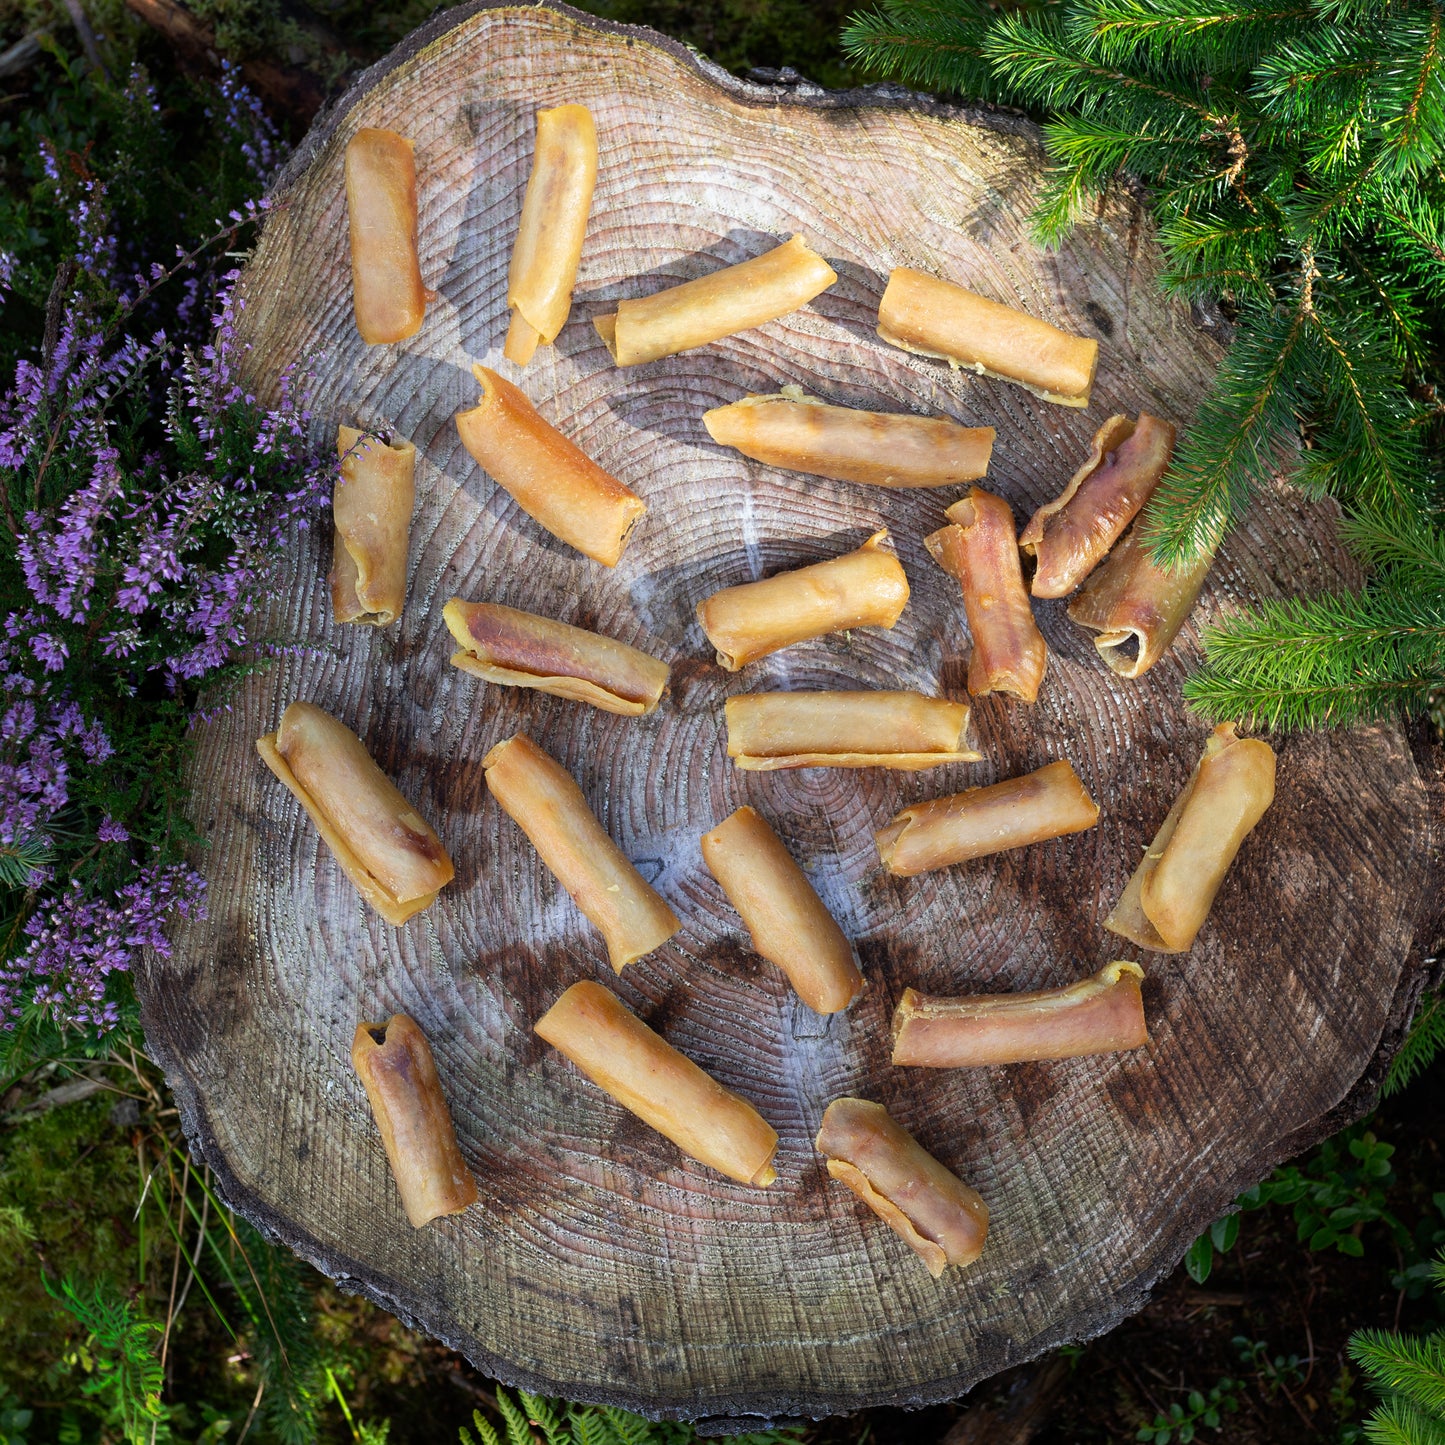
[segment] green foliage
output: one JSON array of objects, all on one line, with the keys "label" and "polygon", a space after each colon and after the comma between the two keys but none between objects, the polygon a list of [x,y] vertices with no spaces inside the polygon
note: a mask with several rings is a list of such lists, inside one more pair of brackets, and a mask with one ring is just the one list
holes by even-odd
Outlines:
[{"label": "green foliage", "polygon": [[1426,1070],[1445,1050],[1445,993],[1437,989],[1424,995],[1419,1004],[1409,1032],[1392,1060],[1381,1094],[1382,1098],[1393,1096]]},{"label": "green foliage", "polygon": [[1225,1376],[1206,1394],[1197,1390],[1190,1391],[1184,1403],[1176,1402],[1170,1405],[1167,1411],[1158,1415],[1152,1423],[1140,1427],[1135,1438],[1149,1445],[1169,1445],[1173,1442],[1184,1445],[1196,1439],[1201,1427],[1217,1432],[1222,1429],[1225,1415],[1236,1412],[1239,1408],[1238,1383]]},{"label": "green foliage", "polygon": [[1241,1363],[1247,1367],[1259,1382],[1266,1395],[1272,1397],[1282,1389],[1286,1390],[1302,1383],[1305,1374],[1300,1357],[1297,1353],[1271,1355],[1266,1342],[1252,1339],[1244,1335],[1235,1335],[1230,1342],[1237,1352]]},{"label": "green foliage", "polygon": [[[1445,1330],[1416,1338],[1384,1330],[1358,1331],[1350,1340],[1350,1353],[1385,1399],[1365,1424],[1365,1437],[1382,1445],[1445,1445]],[[1434,1264],[1433,1275],[1436,1285],[1445,1285],[1445,1258]]]},{"label": "green foliage", "polygon": [[33,1411],[23,1408],[19,1399],[12,1393],[0,1392],[0,1445],[27,1445],[25,1433],[34,1418]]},{"label": "green foliage", "polygon": [[[459,1433],[460,1445],[690,1445],[699,1438],[691,1426],[670,1422],[654,1422],[615,1407],[569,1404],[518,1391],[514,1397],[499,1386],[496,1393],[497,1410],[501,1420],[501,1430],[478,1411],[472,1416],[476,1434],[463,1425]],[[799,1429],[767,1429],[731,1437],[739,1445],[794,1445],[802,1439]]]},{"label": "green foliage", "polygon": [[843,43],[863,65],[913,84],[1032,108],[1041,115],[1052,167],[1032,220],[1040,241],[1055,245],[1124,171],[1145,179],[1166,258],[1165,287],[1189,299],[1221,298],[1235,325],[1235,340],[1142,523],[1160,562],[1173,565],[1216,548],[1262,487],[1281,477],[1346,503],[1350,538],[1375,571],[1364,591],[1263,606],[1207,631],[1205,668],[1190,681],[1186,695],[1203,715],[1283,728],[1345,725],[1422,707],[1445,680],[1445,531],[1441,525],[1441,445],[1445,424],[1445,33],[1440,0],[1260,0],[1224,7],[1211,0],[1071,0],[1041,9],[992,9],[977,0],[887,0],[878,11],[853,17]]}]

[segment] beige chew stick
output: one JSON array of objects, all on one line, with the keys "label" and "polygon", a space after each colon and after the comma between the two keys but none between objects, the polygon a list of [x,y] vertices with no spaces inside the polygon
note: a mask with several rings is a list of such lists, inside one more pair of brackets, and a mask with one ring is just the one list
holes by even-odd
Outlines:
[{"label": "beige chew stick", "polygon": [[417,253],[417,190],[413,142],[393,131],[366,127],[356,132],[347,144],[344,165],[355,318],[359,333],[366,344],[393,343],[407,338],[419,331],[430,295],[422,282]]},{"label": "beige chew stick", "polygon": [[754,809],[745,805],[701,838],[702,858],[749,930],[755,951],[781,969],[805,1004],[822,1015],[846,1009],[864,986],[849,942],[778,835]]},{"label": "beige chew stick", "polygon": [[402,615],[406,593],[409,534],[415,494],[414,477],[416,450],[411,442],[397,439],[388,444],[381,438],[347,426],[339,426],[337,444],[341,467],[333,492],[333,562],[329,580],[334,620],[338,623],[359,623],[385,627]]},{"label": "beige chew stick", "polygon": [[358,737],[335,718],[308,702],[293,702],[284,711],[278,731],[259,738],[256,747],[263,761],[301,803],[342,868],[372,907],[393,924],[400,924],[431,904],[454,875],[453,865],[436,834],[375,763]]},{"label": "beige chew stick", "polygon": [[411,1018],[397,1013],[386,1023],[362,1022],[357,1027],[351,1048],[351,1063],[364,1086],[408,1220],[418,1229],[440,1216],[458,1213],[477,1201],[476,1183],[461,1155],[427,1038]]},{"label": "beige chew stick", "polygon": [[594,982],[584,980],[570,986],[535,1024],[535,1031],[621,1105],[677,1145],[688,1156],[743,1184],[766,1188],[776,1180],[773,1162],[779,1135],[746,1100],[729,1091],[630,1012],[609,990]]}]

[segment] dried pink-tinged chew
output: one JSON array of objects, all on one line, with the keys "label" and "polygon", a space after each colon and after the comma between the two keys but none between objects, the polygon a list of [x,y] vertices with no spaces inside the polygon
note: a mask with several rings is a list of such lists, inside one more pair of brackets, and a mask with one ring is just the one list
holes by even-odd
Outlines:
[{"label": "dried pink-tinged chew", "polygon": [[358,130],[347,144],[344,164],[356,325],[366,344],[392,343],[410,337],[420,329],[429,295],[421,279],[416,245],[417,213],[416,174],[412,142],[391,130],[368,128]]},{"label": "dried pink-tinged chew", "polygon": [[1109,418],[1095,435],[1090,456],[1070,480],[1061,496],[1037,510],[1019,539],[1019,546],[1037,560],[1031,590],[1035,598],[1065,597],[1092,572],[1151,495],[1168,466],[1175,439],[1174,424],[1142,413],[1135,423],[1120,415]]},{"label": "dried pink-tinged chew", "polygon": [[1021,384],[1044,400],[1075,407],[1088,405],[1098,359],[1098,343],[1060,330],[1047,322],[911,268],[893,269],[880,304],[878,332],[885,341],[916,354],[938,357],[978,373]]},{"label": "dried pink-tinged chew", "polygon": [[982,754],[966,745],[970,705],[905,691],[757,692],[728,698],[724,706],[729,756],[740,770],[759,771],[813,767],[880,767],[913,771],[953,762],[981,760]]},{"label": "dried pink-tinged chew", "polygon": [[819,1013],[828,1014],[847,1008],[864,986],[848,940],[774,830],[753,808],[744,806],[700,839],[703,859],[750,932],[754,950],[783,971],[804,1003]]},{"label": "dried pink-tinged chew", "polygon": [[636,494],[605,471],[541,417],[521,390],[487,368],[476,364],[471,369],[483,392],[476,408],[456,414],[457,430],[468,452],[528,515],[553,535],[609,568],[619,562],[627,535],[647,508]]},{"label": "dried pink-tinged chew", "polygon": [[431,904],[454,875],[453,866],[438,837],[378,767],[358,737],[336,719],[308,702],[294,702],[285,709],[277,732],[258,739],[257,749],[263,761],[302,804],[340,865],[370,905],[392,924],[400,924]]},{"label": "dried pink-tinged chew", "polygon": [[585,703],[620,715],[641,716],[654,711],[668,682],[669,670],[665,663],[623,643],[559,621],[492,603],[473,603],[454,597],[443,607],[443,618],[460,649],[450,659],[454,666],[484,680],[506,686],[525,687]]},{"label": "dried pink-tinged chew", "polygon": [[1094,638],[1096,649],[1109,667],[1121,676],[1136,678],[1148,671],[1169,649],[1194,606],[1213,561],[1213,549],[1177,569],[1160,569],[1150,558],[1141,523],[1136,523],[1067,609],[1071,620],[1100,634]]},{"label": "dried pink-tinged chew", "polygon": [[897,876],[907,876],[1092,828],[1100,812],[1068,761],[1057,761],[1027,775],[904,808],[875,838],[884,867]]},{"label": "dried pink-tinged chew", "polygon": [[729,672],[797,642],[861,626],[894,627],[908,600],[908,581],[898,558],[881,546],[889,534],[882,529],[854,552],[762,580],[721,590],[697,604],[696,616],[717,654],[717,663]]},{"label": "dried pink-tinged chew", "polygon": [[834,1100],[826,1110],[814,1145],[826,1158],[829,1175],[848,1187],[920,1256],[935,1279],[949,1266],[966,1266],[982,1255],[990,1216],[981,1196],[926,1151],[876,1103],[847,1097]]},{"label": "dried pink-tinged chew", "polygon": [[357,1026],[351,1049],[351,1062],[365,1089],[409,1222],[418,1230],[436,1217],[461,1212],[476,1201],[479,1191],[461,1155],[428,1041],[413,1019],[397,1013],[386,1023],[363,1022]]},{"label": "dried pink-tinged chew", "polygon": [[1142,970],[1136,963],[1115,960],[1092,977],[1066,987],[1043,991],[940,998],[905,989],[893,1017],[893,1060],[894,1065],[945,1068],[998,1065],[1131,1050],[1148,1044],[1148,1036],[1141,995]]},{"label": "dried pink-tinged chew", "polygon": [[338,623],[361,623],[384,627],[400,616],[405,602],[410,521],[414,502],[415,446],[401,439],[388,444],[380,438],[346,426],[340,426],[337,442],[341,473],[333,492],[334,546],[329,582],[334,620]]},{"label": "dried pink-tinged chew", "polygon": [[935,561],[960,583],[973,647],[969,665],[968,688],[973,696],[1004,691],[1033,704],[1047,668],[1047,647],[1034,619],[1023,580],[1013,515],[1006,501],[976,487],[946,511],[951,524],[929,535],[924,542]]},{"label": "dried pink-tinged chew", "polygon": [[773,1162],[779,1136],[748,1102],[724,1087],[630,1012],[612,993],[595,982],[583,981],[570,986],[535,1024],[535,1032],[562,1053],[591,1080],[625,1108],[677,1145],[685,1154],[741,1183],[766,1188],[776,1180]]},{"label": "dried pink-tinged chew", "polygon": [[967,428],[948,418],[872,412],[830,405],[805,395],[799,387],[784,387],[780,394],[748,396],[732,404],[705,412],[702,420],[713,440],[769,465],[832,479],[895,488],[933,487],[970,481],[986,475],[995,436],[994,428]]},{"label": "dried pink-tinged chew", "polygon": [[504,349],[507,359],[523,367],[530,361],[538,345],[551,345],[568,318],[598,167],[596,131],[592,115],[583,105],[566,104],[538,111],[534,157],[509,270],[507,302],[513,314]]},{"label": "dried pink-tinged chew", "polygon": [[518,734],[492,748],[482,761],[488,790],[527,836],[545,864],[604,938],[612,965],[617,972],[660,946],[681,927],[676,915],[642,877],[601,826],[573,777],[525,734]]},{"label": "dried pink-tinged chew", "polygon": [[615,314],[596,317],[593,323],[618,366],[631,366],[679,353],[769,322],[803,306],[838,279],[825,260],[809,248],[799,234],[787,242],[758,257],[641,299],[621,301]]},{"label": "dried pink-tinged chew", "polygon": [[1240,846],[1274,800],[1276,760],[1272,749],[1260,739],[1239,739],[1231,722],[1214,728],[1190,780],[1171,809],[1104,926],[1151,951],[1176,953],[1189,951]]}]

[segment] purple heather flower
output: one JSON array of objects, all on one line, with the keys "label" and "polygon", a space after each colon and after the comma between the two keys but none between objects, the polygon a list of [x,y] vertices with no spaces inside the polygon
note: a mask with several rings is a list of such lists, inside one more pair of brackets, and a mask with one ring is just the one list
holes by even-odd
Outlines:
[{"label": "purple heather flower", "polygon": [[102,842],[125,842],[130,840],[130,834],[123,824],[106,814],[97,828],[97,839]]}]

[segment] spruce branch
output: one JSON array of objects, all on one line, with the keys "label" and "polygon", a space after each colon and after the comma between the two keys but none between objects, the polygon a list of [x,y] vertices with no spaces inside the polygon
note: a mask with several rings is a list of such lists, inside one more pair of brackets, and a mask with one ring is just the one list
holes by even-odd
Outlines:
[{"label": "spruce branch", "polygon": [[994,15],[983,0],[936,0],[912,5],[903,0],[885,0],[876,12],[854,15],[842,31],[842,47],[851,60],[882,75],[929,90],[1000,100],[1009,98],[998,85],[984,54],[983,41]]},{"label": "spruce branch", "polygon": [[1445,1418],[1445,1334],[1411,1337],[1380,1330],[1363,1330],[1351,1338],[1350,1352],[1379,1387],[1429,1415]]},{"label": "spruce branch", "polygon": [[1085,0],[1070,12],[1068,30],[1077,42],[1090,43],[1100,58],[1116,65],[1142,59],[1152,66],[1185,71],[1200,66],[1226,71],[1249,68],[1261,53],[1287,36],[1314,16],[1310,5],[1296,3],[1209,5],[1193,0]]}]

